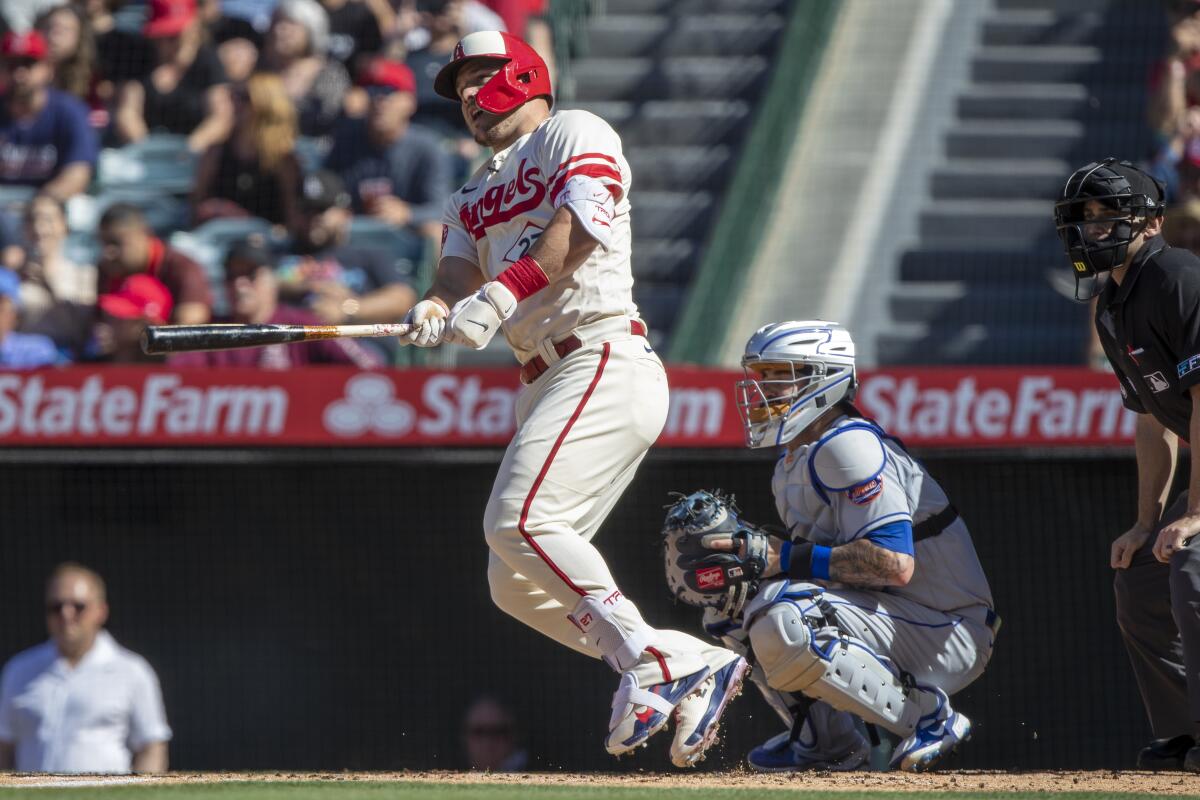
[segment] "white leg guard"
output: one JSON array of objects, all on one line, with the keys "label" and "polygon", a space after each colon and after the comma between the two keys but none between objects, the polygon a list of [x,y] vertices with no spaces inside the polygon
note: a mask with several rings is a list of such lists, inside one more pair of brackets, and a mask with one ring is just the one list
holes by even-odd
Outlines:
[{"label": "white leg guard", "polygon": [[628,602],[619,591],[614,591],[604,598],[588,595],[583,596],[568,617],[584,634],[589,644],[599,649],[605,662],[619,673],[632,669],[639,661],[644,650],[655,642],[657,631],[643,623],[639,628],[629,629],[614,613],[622,604]]},{"label": "white leg guard", "polygon": [[782,599],[759,612],[749,628],[751,645],[771,687],[781,691],[801,692],[840,710],[847,711],[903,737],[912,734],[922,716],[938,708],[938,697],[935,693],[905,686],[891,662],[856,637],[842,634],[811,599]]}]

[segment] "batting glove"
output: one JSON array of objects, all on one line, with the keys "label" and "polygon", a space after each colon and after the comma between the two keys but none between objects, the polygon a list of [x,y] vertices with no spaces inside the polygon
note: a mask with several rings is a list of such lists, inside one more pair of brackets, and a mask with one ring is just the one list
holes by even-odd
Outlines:
[{"label": "batting glove", "polygon": [[448,313],[444,305],[434,300],[422,300],[411,308],[402,323],[417,326],[408,333],[398,337],[401,345],[413,344],[419,347],[432,347],[440,344],[444,332]]},{"label": "batting glove", "polygon": [[484,284],[476,293],[461,300],[451,309],[447,324],[448,334],[457,342],[478,349],[483,349],[492,339],[503,321],[511,317],[519,301],[508,288],[497,281],[491,281]]}]

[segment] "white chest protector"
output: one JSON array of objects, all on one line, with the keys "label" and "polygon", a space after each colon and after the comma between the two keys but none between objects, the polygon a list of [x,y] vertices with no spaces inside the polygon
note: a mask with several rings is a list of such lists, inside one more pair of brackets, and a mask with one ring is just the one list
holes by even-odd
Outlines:
[{"label": "white chest protector", "polygon": [[[949,500],[937,482],[897,442],[871,422],[848,416],[840,418],[815,442],[784,454],[777,463],[772,484],[778,512],[791,537],[830,547],[850,543],[890,524],[905,523],[915,526],[948,508]],[[991,593],[965,523],[959,517],[937,535],[915,542],[915,573],[907,586],[889,588],[885,591],[909,598],[930,608],[947,611],[982,604],[992,606]]]}]

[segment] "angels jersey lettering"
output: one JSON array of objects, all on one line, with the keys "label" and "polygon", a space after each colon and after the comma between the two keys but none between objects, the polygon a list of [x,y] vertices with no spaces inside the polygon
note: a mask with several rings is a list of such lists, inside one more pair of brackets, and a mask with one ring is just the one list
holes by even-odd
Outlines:
[{"label": "angels jersey lettering", "polygon": [[613,232],[610,249],[597,246],[583,265],[556,278],[550,285],[521,302],[501,328],[518,358],[522,363],[536,355],[540,340],[562,340],[577,327],[609,317],[638,315],[632,296],[630,205],[628,195],[632,177],[617,134],[605,121],[587,111],[571,110],[554,114],[540,126],[480,167],[463,188],[450,197],[444,211],[442,257],[453,256],[478,265],[485,279],[490,280],[527,253],[556,212],[555,205],[568,179],[582,174],[597,180],[613,195],[616,213],[610,222]]}]

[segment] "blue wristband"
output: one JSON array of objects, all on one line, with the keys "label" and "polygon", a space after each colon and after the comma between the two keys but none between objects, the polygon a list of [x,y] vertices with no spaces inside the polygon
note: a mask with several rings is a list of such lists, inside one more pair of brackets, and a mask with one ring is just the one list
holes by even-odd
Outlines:
[{"label": "blue wristband", "polygon": [[789,540],[783,543],[780,550],[779,564],[781,573],[785,574],[789,572],[792,547],[792,542]]},{"label": "blue wristband", "polygon": [[829,565],[832,548],[818,545],[813,548],[812,557],[812,577],[822,580],[830,580]]}]

